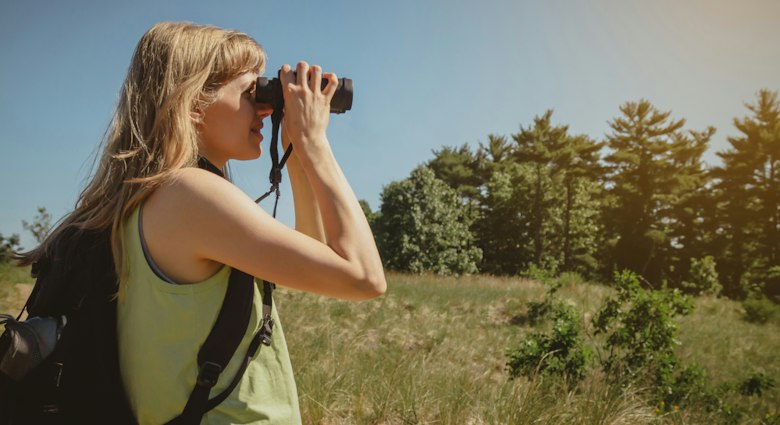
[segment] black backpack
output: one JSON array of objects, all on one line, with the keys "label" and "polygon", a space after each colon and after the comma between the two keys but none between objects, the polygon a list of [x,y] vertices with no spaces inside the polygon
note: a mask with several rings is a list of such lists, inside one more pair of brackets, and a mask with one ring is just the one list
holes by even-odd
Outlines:
[{"label": "black backpack", "polygon": [[[119,371],[116,324],[116,303],[117,281],[111,252],[108,232],[89,232],[70,228],[65,230],[49,254],[33,265],[32,270],[36,283],[26,305],[29,317],[65,317],[67,321],[52,353],[18,382],[0,372],[0,424],[77,424],[106,423],[131,424],[136,423],[126,400]],[[11,349],[10,334],[7,330],[0,339],[0,359]]]},{"label": "black backpack", "polygon": [[[53,317],[66,322],[52,353],[18,382],[0,371],[0,425],[33,424],[136,424],[122,386],[118,357],[116,294],[118,287],[108,231],[95,232],[66,229],[48,256],[33,265],[32,272],[37,281],[26,305],[30,317]],[[274,323],[271,317],[273,283],[264,282],[262,325],[252,340],[241,367],[226,390],[209,399],[210,391],[240,344],[251,317],[254,277],[233,268],[223,303],[213,328],[198,352],[199,372],[195,386],[181,415],[167,422],[172,425],[199,424],[203,415],[224,400],[238,384],[249,362],[261,345],[270,345]],[[12,347],[8,322],[0,339],[0,362]],[[26,324],[10,320],[19,330]]]}]

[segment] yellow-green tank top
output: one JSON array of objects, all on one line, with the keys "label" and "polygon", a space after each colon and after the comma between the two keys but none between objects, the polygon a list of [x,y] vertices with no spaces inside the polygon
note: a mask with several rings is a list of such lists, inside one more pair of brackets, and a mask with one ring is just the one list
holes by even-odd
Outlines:
[{"label": "yellow-green tank top", "polygon": [[[132,214],[125,226],[124,243],[125,260],[129,267],[129,277],[118,293],[118,322],[119,358],[123,382],[132,408],[140,424],[162,424],[180,414],[194,386],[198,370],[196,361],[198,350],[213,326],[225,295],[231,268],[226,265],[210,278],[198,283],[178,285],[167,282],[157,275],[144,255],[139,228],[140,206]],[[262,345],[240,382],[227,399],[203,417],[202,424],[301,424],[296,388],[283,331],[274,304],[273,315],[275,323],[271,346]],[[254,334],[259,328],[262,309],[262,293],[256,284],[250,322],[239,347],[211,393],[212,398],[225,389],[233,378]]]}]

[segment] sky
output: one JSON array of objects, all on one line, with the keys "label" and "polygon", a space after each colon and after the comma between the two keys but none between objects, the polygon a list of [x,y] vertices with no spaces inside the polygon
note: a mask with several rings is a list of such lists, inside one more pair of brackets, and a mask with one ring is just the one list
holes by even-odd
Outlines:
[{"label": "sky", "polygon": [[[246,31],[263,45],[268,57],[266,73],[272,76],[282,64],[303,60],[354,80],[355,96],[351,112],[332,116],[327,137],[356,195],[378,210],[383,186],[406,177],[415,167],[433,158],[433,150],[465,144],[475,148],[491,134],[510,136],[551,108],[554,123],[568,125],[570,134],[585,134],[602,141],[624,102],[646,99],[676,119],[685,118],[687,130],[717,127],[704,161],[714,166],[719,163],[715,152],[728,148],[728,137],[738,135],[732,119],[749,115],[744,103],[753,103],[758,89],[780,90],[780,25],[780,0],[552,0],[548,1],[502,0],[334,0],[326,2],[247,0],[128,1],[98,0],[1,0],[0,5],[0,235],[20,234],[23,248],[34,248],[35,240],[22,226],[22,220],[32,221],[39,207],[45,207],[56,221],[71,211],[92,173],[98,144],[106,129],[137,41],[148,28],[159,21],[187,21]],[[234,183],[254,199],[268,189],[270,123],[266,123],[263,155],[258,161],[232,162]],[[287,180],[283,182],[278,219],[294,226],[292,199]],[[268,199],[261,205],[270,212],[273,203]]]}]

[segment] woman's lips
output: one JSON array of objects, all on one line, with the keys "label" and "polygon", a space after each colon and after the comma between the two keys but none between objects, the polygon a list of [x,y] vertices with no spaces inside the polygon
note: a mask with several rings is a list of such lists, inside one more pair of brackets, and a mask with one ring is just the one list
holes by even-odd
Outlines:
[{"label": "woman's lips", "polygon": [[261,131],[263,126],[262,125],[258,127],[256,127],[251,129],[250,132],[251,133],[258,137],[262,140],[263,138]]}]

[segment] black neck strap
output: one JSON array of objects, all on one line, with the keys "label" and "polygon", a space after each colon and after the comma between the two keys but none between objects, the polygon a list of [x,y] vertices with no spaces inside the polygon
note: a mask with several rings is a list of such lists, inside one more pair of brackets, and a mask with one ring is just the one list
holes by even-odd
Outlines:
[{"label": "black neck strap", "polygon": [[280,124],[283,117],[283,111],[281,107],[275,107],[272,116],[272,139],[270,147],[270,153],[272,161],[272,167],[268,177],[271,184],[270,190],[255,200],[257,204],[266,198],[272,193],[276,194],[273,211],[273,217],[276,217],[278,202],[280,195],[279,187],[282,179],[282,170],[287,160],[292,152],[292,144],[288,147],[280,162],[278,152],[279,142],[278,137],[280,128]]},{"label": "black neck strap", "polygon": [[203,156],[198,156],[198,167],[202,169],[206,170],[218,175],[223,178],[225,177],[222,171],[218,168],[206,158]]}]

